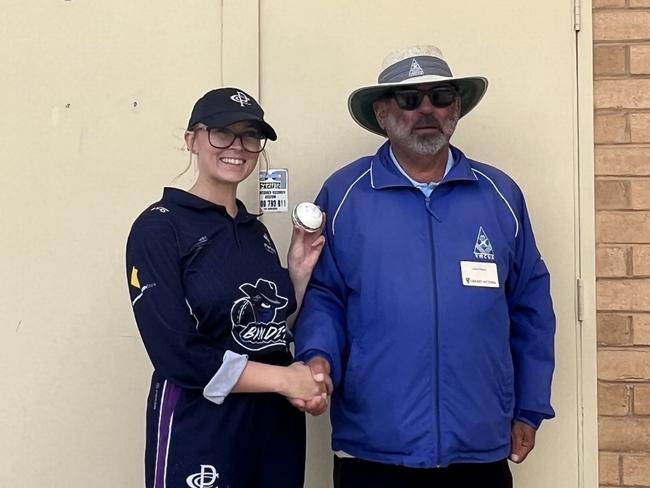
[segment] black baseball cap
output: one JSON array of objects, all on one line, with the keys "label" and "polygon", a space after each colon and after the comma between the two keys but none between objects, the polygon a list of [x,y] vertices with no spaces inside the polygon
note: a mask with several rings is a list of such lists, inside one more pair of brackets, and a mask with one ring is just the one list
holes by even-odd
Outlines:
[{"label": "black baseball cap", "polygon": [[253,97],[240,89],[228,87],[211,90],[201,97],[195,104],[188,123],[188,131],[200,122],[210,128],[222,128],[237,122],[248,121],[256,123],[267,138],[274,141],[278,138],[274,129],[263,119],[264,111]]}]

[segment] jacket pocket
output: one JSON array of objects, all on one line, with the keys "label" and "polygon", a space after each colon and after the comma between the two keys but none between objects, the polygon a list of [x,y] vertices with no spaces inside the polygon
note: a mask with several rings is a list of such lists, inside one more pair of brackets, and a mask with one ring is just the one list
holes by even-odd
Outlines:
[{"label": "jacket pocket", "polygon": [[501,361],[500,368],[501,366],[501,376],[499,384],[501,391],[500,400],[504,415],[512,416],[514,408],[514,373],[512,359],[509,355]]}]

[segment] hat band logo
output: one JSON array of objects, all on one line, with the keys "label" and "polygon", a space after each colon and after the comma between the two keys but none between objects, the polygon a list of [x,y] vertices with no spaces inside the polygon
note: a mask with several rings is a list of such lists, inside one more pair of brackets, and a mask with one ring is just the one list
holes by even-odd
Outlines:
[{"label": "hat band logo", "polygon": [[425,74],[422,68],[415,58],[413,58],[408,75],[410,79],[412,77],[422,76]]},{"label": "hat band logo", "polygon": [[239,103],[241,107],[247,106],[251,106],[250,99],[245,93],[244,93],[238,90],[236,94],[231,96],[230,99],[237,103]]}]

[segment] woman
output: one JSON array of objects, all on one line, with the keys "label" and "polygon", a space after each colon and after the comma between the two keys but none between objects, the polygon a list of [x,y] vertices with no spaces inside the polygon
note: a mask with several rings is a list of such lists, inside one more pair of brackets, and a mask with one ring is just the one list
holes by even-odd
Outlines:
[{"label": "woman", "polygon": [[304,474],[305,422],[303,414],[291,406],[285,397],[304,401],[327,395],[321,374],[313,376],[307,366],[291,362],[287,320],[298,308],[325,238],[294,229],[286,270],[281,266],[277,251],[264,225],[236,199],[237,186],[253,172],[267,139],[276,140],[276,133],[263,117],[263,110],[251,96],[236,88],[222,88],[208,92],[195,103],[185,136],[187,147],[197,159],[198,178],[189,191],[166,187],[161,200],[147,208],[134,223],[127,245],[127,275],[135,317],[154,370],[148,402],[145,464],[147,488],[302,487]]}]

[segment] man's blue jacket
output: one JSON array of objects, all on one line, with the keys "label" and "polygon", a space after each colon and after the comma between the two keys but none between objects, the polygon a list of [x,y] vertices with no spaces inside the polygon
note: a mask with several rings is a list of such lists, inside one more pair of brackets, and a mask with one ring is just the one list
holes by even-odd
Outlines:
[{"label": "man's blue jacket", "polygon": [[361,158],[333,174],[324,184],[316,203],[327,212],[326,243],[310,284],[296,330],[297,358],[305,360],[320,354],[330,361],[335,388],[331,403],[332,448],[366,460],[417,467],[447,466],[451,463],[495,461],[509,457],[512,420],[519,419],[537,427],[542,419],[554,417],[550,396],[554,359],[555,320],[549,289],[549,274],[537,248],[521,190],[506,174],[490,166],[468,159],[459,149],[451,148],[455,164],[428,199],[395,168],[386,142],[374,156]]}]

